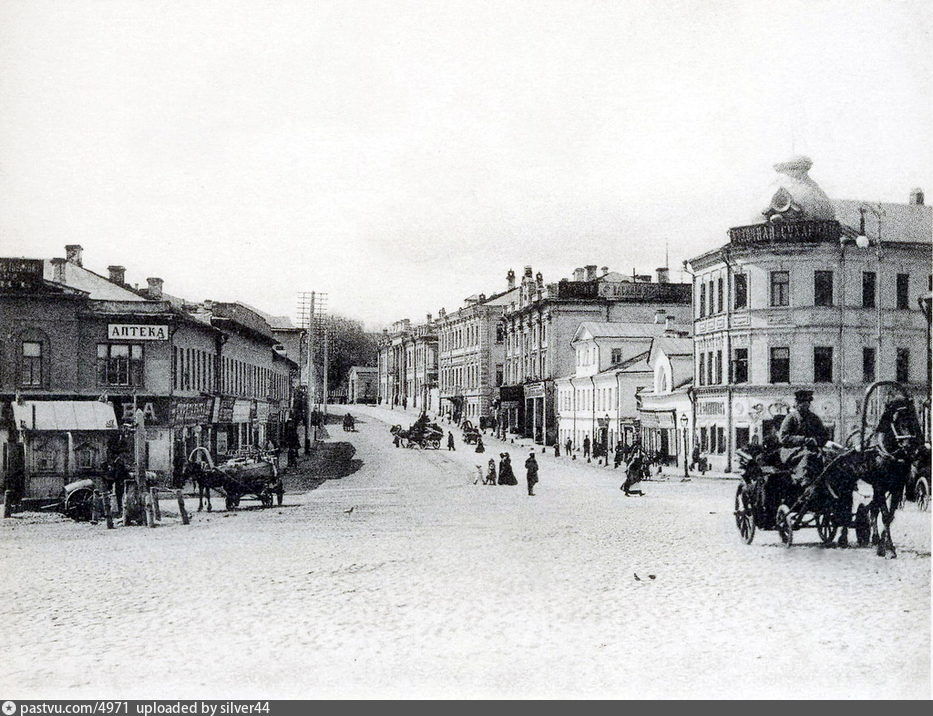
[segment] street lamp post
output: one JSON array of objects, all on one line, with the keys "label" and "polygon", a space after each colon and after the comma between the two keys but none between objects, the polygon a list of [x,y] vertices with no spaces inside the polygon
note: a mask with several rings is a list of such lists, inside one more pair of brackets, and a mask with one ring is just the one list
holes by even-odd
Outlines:
[{"label": "street lamp post", "polygon": [[680,423],[682,427],[683,443],[684,478],[689,478],[688,465],[689,458],[688,451],[688,436],[687,432],[688,418],[686,414],[682,414],[680,417]]}]

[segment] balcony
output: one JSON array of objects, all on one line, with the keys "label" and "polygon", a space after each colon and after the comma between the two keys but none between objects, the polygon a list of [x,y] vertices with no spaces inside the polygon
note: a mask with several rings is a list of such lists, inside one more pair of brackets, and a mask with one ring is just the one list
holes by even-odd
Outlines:
[{"label": "balcony", "polygon": [[774,222],[737,227],[729,229],[730,242],[737,246],[756,246],[769,244],[822,243],[826,242],[838,244],[841,234],[840,224],[834,220],[802,220]]}]

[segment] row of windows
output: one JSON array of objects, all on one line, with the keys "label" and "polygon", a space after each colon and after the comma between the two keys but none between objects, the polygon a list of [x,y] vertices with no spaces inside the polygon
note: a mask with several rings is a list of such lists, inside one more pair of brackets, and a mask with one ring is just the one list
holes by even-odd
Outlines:
[{"label": "row of windows", "polygon": [[221,391],[226,394],[246,397],[265,398],[270,396],[281,399],[288,396],[288,378],[269,369],[230,358],[223,358],[221,372]]},{"label": "row of windows", "polygon": [[612,386],[607,388],[575,388],[559,391],[558,398],[558,409],[565,411],[610,411],[616,409],[615,401],[616,391]]},{"label": "row of windows", "polygon": [[[698,318],[715,315],[724,311],[724,283],[722,277],[712,281],[699,283]],[[790,271],[781,270],[769,272],[769,307],[786,307],[790,305]],[[814,272],[813,284],[814,306],[835,306],[834,289],[834,272],[830,270],[818,270]],[[862,285],[861,308],[875,308],[877,300],[877,277],[875,272],[866,271],[862,273]],[[734,274],[733,279],[733,309],[741,309],[748,308],[748,274]],[[910,279],[908,273],[897,273],[896,278],[896,307],[900,310],[910,310],[909,297]]]},{"label": "row of windows", "polygon": [[527,377],[547,377],[546,365],[547,352],[543,350],[536,355],[531,353],[527,353],[521,357],[516,357],[507,359],[507,380],[513,383],[519,382],[523,380]]},{"label": "row of windows", "polygon": [[[722,364],[722,350],[698,353],[698,385],[717,385],[723,383]],[[790,347],[771,347],[769,351],[769,383],[791,383]],[[813,370],[812,383],[833,383],[834,352],[832,347],[816,346],[813,350]],[[734,384],[746,383],[749,379],[748,348],[739,348],[733,350],[733,358],[730,365],[730,381]],[[862,383],[870,383],[876,381],[876,349],[872,347],[863,347],[862,356]],[[906,348],[896,348],[895,380],[902,383],[909,382],[910,351]]]},{"label": "row of windows", "polygon": [[[446,351],[467,346],[474,346],[480,344],[481,340],[481,332],[482,324],[470,325],[460,328],[451,329],[442,333],[439,338],[440,350]],[[503,341],[504,332],[501,324],[496,323],[496,343],[500,345]]]},{"label": "row of windows", "polygon": [[193,348],[182,348],[173,346],[173,388],[183,390],[196,390],[206,392],[214,392],[215,379],[214,354],[209,352]]}]

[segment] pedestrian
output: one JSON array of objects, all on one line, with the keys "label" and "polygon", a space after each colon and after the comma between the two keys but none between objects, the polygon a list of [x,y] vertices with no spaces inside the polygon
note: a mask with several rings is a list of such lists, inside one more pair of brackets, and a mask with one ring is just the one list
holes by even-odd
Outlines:
[{"label": "pedestrian", "polygon": [[513,486],[518,484],[511,465],[509,453],[501,453],[500,458],[498,484],[501,485],[508,485]]},{"label": "pedestrian", "polygon": [[477,440],[475,451],[477,453],[484,453],[485,449],[483,441],[480,435]]},{"label": "pedestrian", "polygon": [[449,451],[455,451],[455,446],[454,437],[452,432],[448,432],[447,447]]},{"label": "pedestrian", "polygon": [[591,445],[589,436],[588,435],[584,437],[583,444],[583,457],[587,458],[587,462],[590,462],[590,445]]},{"label": "pedestrian", "polygon": [[534,496],[534,487],[538,480],[538,464],[534,454],[532,451],[525,463],[526,471],[526,477],[529,496]]},{"label": "pedestrian", "polygon": [[638,495],[640,496],[644,494],[641,490],[633,490],[633,486],[642,480],[644,476],[643,472],[645,468],[643,453],[641,451],[635,452],[633,451],[629,462],[626,469],[626,479],[620,489],[624,491],[625,496]]},{"label": "pedestrian", "polygon": [[398,433],[395,433],[394,436],[393,443],[396,448],[400,447],[400,437]]},{"label": "pedestrian", "polygon": [[565,453],[569,456],[571,456],[572,450],[572,440],[568,437],[565,443]]},{"label": "pedestrian", "polygon": [[488,462],[488,464],[486,476],[483,481],[483,485],[496,485],[497,481],[496,467],[495,460],[491,458]]},{"label": "pedestrian", "polygon": [[614,456],[614,469],[617,469],[623,461],[625,453],[625,448],[622,442],[619,441],[616,446]]},{"label": "pedestrian", "polygon": [[559,440],[554,442],[554,456],[556,457],[560,457],[560,444]]}]

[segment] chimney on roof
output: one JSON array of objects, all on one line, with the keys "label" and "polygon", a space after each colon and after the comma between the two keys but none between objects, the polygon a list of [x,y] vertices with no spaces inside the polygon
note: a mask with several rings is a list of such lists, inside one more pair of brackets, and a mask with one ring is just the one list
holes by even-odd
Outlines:
[{"label": "chimney on roof", "polygon": [[60,258],[52,258],[51,262],[54,270],[53,279],[55,282],[63,284],[66,283],[66,274],[65,269],[66,259]]},{"label": "chimney on roof", "polygon": [[205,299],[202,303],[204,310],[208,312],[212,312],[213,310],[213,301],[208,299]]},{"label": "chimney on roof", "polygon": [[666,321],[666,309],[657,309],[655,313],[654,323],[660,325]]},{"label": "chimney on roof", "polygon": [[484,303],[486,300],[486,296],[484,293],[480,293],[479,296],[479,303]]},{"label": "chimney on roof", "polygon": [[597,278],[597,265],[588,265],[585,267],[586,275],[586,279],[584,280],[591,281]]},{"label": "chimney on roof", "polygon": [[65,245],[66,256],[66,260],[79,266],[83,266],[82,259],[82,246],[77,244]]},{"label": "chimney on roof", "polygon": [[431,313],[427,313],[426,316],[426,323],[430,324],[432,320],[432,315]]},{"label": "chimney on roof", "polygon": [[108,266],[109,280],[114,283],[122,285],[125,283],[125,267],[116,265]]},{"label": "chimney on roof", "polygon": [[657,282],[660,284],[664,284],[669,283],[669,267],[660,267],[656,269],[657,277]]},{"label": "chimney on roof", "polygon": [[537,272],[535,275],[535,281],[538,287],[543,287],[543,276],[541,272]]},{"label": "chimney on roof", "polygon": [[911,190],[910,192],[909,205],[924,205],[925,199],[923,190],[918,187]]},{"label": "chimney on roof", "polygon": [[677,332],[674,327],[675,319],[676,317],[673,315],[666,315],[664,321],[665,319],[665,333],[675,335]]},{"label": "chimney on roof", "polygon": [[608,266],[604,266],[600,268],[601,276],[606,276],[609,272],[609,268]]},{"label": "chimney on roof", "polygon": [[442,309],[439,309],[438,315],[440,319],[444,319],[446,316],[446,309],[444,308],[440,308]]},{"label": "chimney on roof", "polygon": [[529,265],[524,267],[524,275],[523,280],[526,279],[532,279],[533,275],[532,266]]},{"label": "chimney on roof", "polygon": [[147,277],[148,289],[148,294],[151,299],[161,300],[162,296],[163,283],[163,279],[156,277]]},{"label": "chimney on roof", "polygon": [[507,290],[513,290],[515,287],[516,276],[513,269],[509,269],[507,273]]},{"label": "chimney on roof", "polygon": [[577,282],[581,282],[585,280],[585,270],[582,268],[576,268],[573,272],[573,281]]}]

